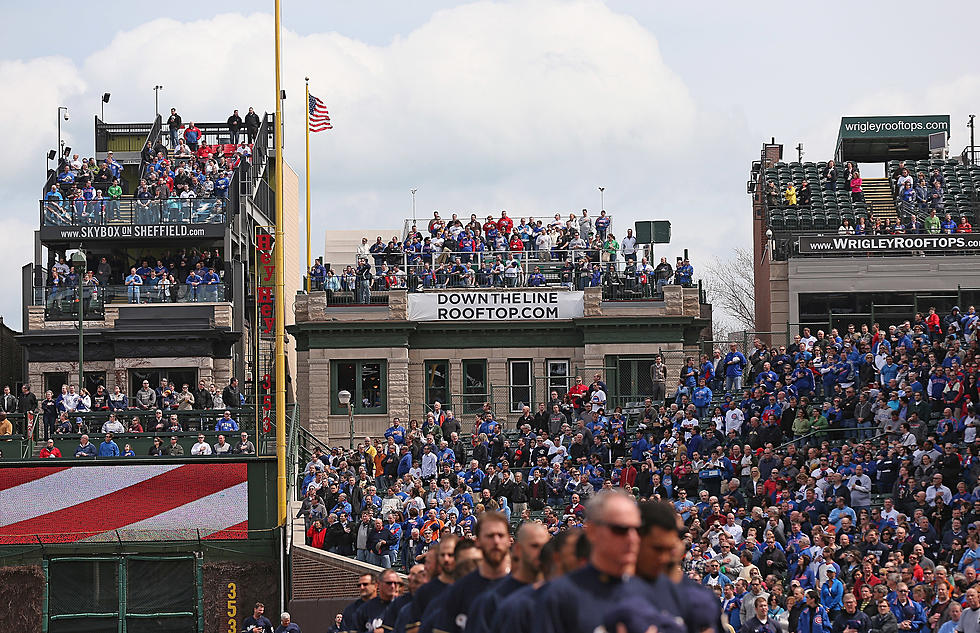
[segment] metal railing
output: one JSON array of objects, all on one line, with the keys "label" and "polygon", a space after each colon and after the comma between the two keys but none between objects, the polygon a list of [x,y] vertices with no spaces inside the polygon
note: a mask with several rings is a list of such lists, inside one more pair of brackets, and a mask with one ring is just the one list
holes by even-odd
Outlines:
[{"label": "metal railing", "polygon": [[[167,285],[151,285],[146,282],[142,285],[127,285],[114,284],[82,288],[83,307],[86,319],[101,319],[104,315],[105,304],[159,304],[182,303],[211,303],[228,301],[230,289],[223,283],[193,285],[183,282]],[[46,320],[78,319],[79,289],[76,287],[52,287],[34,287],[34,305],[45,306],[45,316]]]},{"label": "metal railing", "polygon": [[[376,299],[373,293],[399,289],[416,292],[432,289],[459,288],[506,288],[563,287],[580,291],[588,287],[602,287],[604,301],[662,300],[662,285],[678,283],[676,277],[657,282],[651,269],[642,269],[642,259],[638,261],[608,257],[593,248],[542,252],[536,251],[441,252],[356,255],[371,262],[369,278],[350,269],[324,277],[313,277],[311,287],[313,291],[324,290],[328,291],[328,305],[387,303],[387,297]],[[695,287],[693,279],[684,286]],[[509,265],[513,261],[518,262],[516,267]]]},{"label": "metal railing", "polygon": [[[223,198],[171,198],[160,200],[141,200],[129,198],[123,199],[71,200],[48,199],[39,201],[41,227],[97,226],[102,225],[119,226],[174,224],[225,224],[227,220],[227,200]],[[186,231],[174,237],[187,237],[204,236],[203,232],[199,236],[193,231]]]}]

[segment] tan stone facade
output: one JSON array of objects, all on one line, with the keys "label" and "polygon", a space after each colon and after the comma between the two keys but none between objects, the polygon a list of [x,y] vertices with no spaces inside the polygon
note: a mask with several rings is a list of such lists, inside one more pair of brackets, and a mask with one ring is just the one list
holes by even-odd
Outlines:
[{"label": "tan stone facade", "polygon": [[[698,353],[697,337],[705,325],[698,290],[667,285],[664,301],[603,302],[599,287],[585,290],[583,317],[571,320],[516,324],[501,331],[501,324],[469,323],[438,324],[406,321],[407,292],[392,291],[387,306],[329,306],[324,292],[300,293],[296,298],[296,326],[290,330],[297,339],[296,393],[304,425],[326,441],[345,442],[351,430],[347,413],[339,413],[335,395],[331,393],[331,361],[384,361],[387,370],[386,413],[354,415],[354,433],[356,441],[383,433],[392,417],[423,419],[425,414],[425,364],[427,360],[447,361],[451,391],[463,383],[463,363],[468,360],[486,361],[486,379],[492,390],[497,417],[511,424],[520,416],[504,403],[509,385],[509,361],[530,359],[538,395],[548,360],[567,361],[570,374],[590,372],[582,377],[588,382],[595,371],[601,371],[610,357],[652,357],[659,354],[676,358]],[[456,414],[466,428],[471,416]],[[495,326],[497,335],[483,330]],[[439,345],[440,337],[446,338],[447,345]]]}]

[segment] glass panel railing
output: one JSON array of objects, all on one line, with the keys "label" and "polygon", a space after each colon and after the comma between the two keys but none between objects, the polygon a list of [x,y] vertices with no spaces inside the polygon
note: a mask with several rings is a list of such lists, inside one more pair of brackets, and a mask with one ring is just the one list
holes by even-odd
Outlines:
[{"label": "glass panel railing", "polygon": [[[41,227],[118,226],[138,226],[184,224],[226,224],[226,198],[170,198],[163,200],[142,200],[130,199],[108,200],[73,200],[51,199],[40,201]],[[141,232],[136,232],[133,237],[142,237]]]},{"label": "glass panel railing", "polygon": [[[82,296],[85,319],[103,319],[105,304],[153,304],[222,302],[228,300],[228,290],[223,283],[207,284],[203,283],[189,284],[185,282],[172,284],[146,283],[142,285],[126,285],[116,284],[101,286],[91,289],[85,288]],[[34,288],[34,305],[45,305],[45,315],[47,320],[70,320],[77,319],[79,298],[77,287],[58,288],[46,287]]]}]

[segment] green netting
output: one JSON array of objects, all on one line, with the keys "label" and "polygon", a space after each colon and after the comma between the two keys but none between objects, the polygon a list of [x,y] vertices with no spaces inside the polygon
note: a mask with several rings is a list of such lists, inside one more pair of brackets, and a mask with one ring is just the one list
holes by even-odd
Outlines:
[{"label": "green netting", "polygon": [[150,614],[184,612],[196,612],[196,568],[194,559],[188,558],[161,560],[131,558],[126,560],[127,568],[127,591],[126,614]]},{"label": "green netting", "polygon": [[198,630],[196,617],[188,616],[181,617],[139,618],[128,617],[126,621],[126,633],[194,633]]},{"label": "green netting", "polygon": [[88,617],[56,620],[49,622],[48,633],[102,633],[113,632],[117,630],[118,622],[118,618],[106,618],[87,616]]},{"label": "green netting", "polygon": [[[126,633],[198,632],[198,601],[200,589],[197,572],[197,560],[193,557],[124,557],[110,559],[83,559],[77,558],[51,559],[46,566],[48,581],[48,633],[103,633],[120,630],[120,618]],[[120,576],[124,573],[125,582],[120,588]]]},{"label": "green netting", "polygon": [[118,613],[119,603],[118,562],[110,560],[55,560],[51,561],[49,568],[49,602],[48,611],[51,616],[93,613]]}]

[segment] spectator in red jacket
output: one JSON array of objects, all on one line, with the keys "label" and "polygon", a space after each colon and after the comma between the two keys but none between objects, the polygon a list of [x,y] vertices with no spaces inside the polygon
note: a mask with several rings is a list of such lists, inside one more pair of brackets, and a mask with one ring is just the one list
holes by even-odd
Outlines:
[{"label": "spectator in red jacket", "polygon": [[625,488],[633,488],[637,477],[637,470],[633,461],[630,461],[622,470],[620,474],[619,486]]},{"label": "spectator in red jacket", "polygon": [[45,447],[41,449],[40,454],[39,453],[40,458],[61,458],[62,456],[61,452],[54,444],[54,439],[48,439]]},{"label": "spectator in red jacket", "polygon": [[317,519],[312,523],[307,531],[307,539],[310,546],[319,549],[324,549],[324,542],[327,535],[327,530],[324,528],[321,520]]},{"label": "spectator in red jacket", "polygon": [[497,229],[501,234],[508,235],[512,232],[513,227],[513,223],[512,219],[508,217],[506,211],[501,211],[501,218],[497,220],[496,225]]}]

